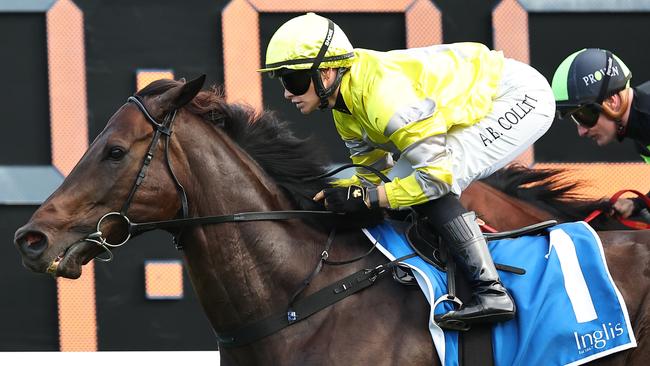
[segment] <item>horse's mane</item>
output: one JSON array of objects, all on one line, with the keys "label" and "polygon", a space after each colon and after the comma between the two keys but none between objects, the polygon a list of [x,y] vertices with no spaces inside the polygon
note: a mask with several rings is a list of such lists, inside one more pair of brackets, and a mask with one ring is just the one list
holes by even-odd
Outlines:
[{"label": "horse's mane", "polygon": [[530,203],[539,208],[564,221],[584,220],[594,210],[608,208],[608,202],[603,199],[591,199],[578,192],[586,183],[573,179],[568,171],[563,169],[530,169],[521,165],[513,164],[499,170],[481,181],[511,196]]},{"label": "horse's mane", "polygon": [[[327,156],[311,138],[302,139],[295,136],[286,121],[279,119],[275,112],[265,111],[258,113],[248,105],[227,103],[220,89],[214,87],[208,91],[201,91],[185,108],[192,113],[200,116],[207,122],[220,128],[258,163],[262,168],[287,194],[297,208],[313,210],[323,209],[322,205],[313,201],[312,197],[322,189],[328,186],[329,180],[325,178],[311,181],[304,180],[324,174],[329,163]],[[153,82],[138,92],[141,97],[161,94],[175,86],[180,85],[179,81],[164,79]]]}]

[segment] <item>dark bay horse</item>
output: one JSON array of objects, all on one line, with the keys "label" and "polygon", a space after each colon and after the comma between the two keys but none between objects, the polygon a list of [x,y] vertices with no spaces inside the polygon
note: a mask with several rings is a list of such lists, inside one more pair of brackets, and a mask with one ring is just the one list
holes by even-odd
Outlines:
[{"label": "dark bay horse", "polygon": [[[24,265],[31,270],[68,278],[79,278],[82,266],[106,250],[97,244],[126,242],[123,220],[98,224],[107,213],[123,213],[134,223],[255,211],[275,211],[297,209],[321,209],[310,198],[328,183],[325,179],[305,184],[303,179],[321,174],[326,163],[313,143],[292,137],[287,126],[271,113],[256,114],[251,108],[227,103],[215,92],[200,91],[203,79],[186,82],[158,80],[137,93],[142,107],[133,102],[124,104],[114,115],[64,182],[16,233],[15,243],[22,256]],[[274,313],[285,310],[292,295],[319,261],[330,232],[327,223],[296,219],[281,221],[237,222],[169,229],[185,247],[183,253],[194,288],[216,333],[228,332]],[[380,280],[371,288],[344,299],[306,319],[267,337],[242,347],[221,349],[222,365],[244,364],[313,365],[437,365],[439,361],[427,328],[429,306],[422,294],[388,280]],[[628,278],[617,272],[615,278],[627,301],[636,329],[646,329],[648,296],[648,234],[636,232],[605,237],[608,259],[633,275]],[[361,269],[374,267],[387,261],[376,251],[356,262],[342,266],[325,266],[306,289],[306,295]],[[329,259],[342,260],[361,256],[371,245],[359,229],[338,229]],[[643,346],[599,363],[617,365],[643,365],[649,361],[647,342],[642,333],[636,335]],[[174,121],[173,132],[156,126],[170,120]]]}]

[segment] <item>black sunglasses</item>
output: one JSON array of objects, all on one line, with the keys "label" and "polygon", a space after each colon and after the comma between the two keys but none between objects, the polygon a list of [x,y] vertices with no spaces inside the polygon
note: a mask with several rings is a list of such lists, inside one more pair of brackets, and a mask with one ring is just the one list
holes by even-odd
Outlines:
[{"label": "black sunglasses", "polygon": [[279,75],[279,78],[284,88],[292,94],[297,96],[305,94],[308,90],[311,84],[311,70],[300,70],[292,71],[294,70]]},{"label": "black sunglasses", "polygon": [[561,118],[569,117],[577,124],[587,128],[592,128],[597,124],[599,116],[603,109],[601,105],[596,103],[588,103],[569,110],[560,111]]}]

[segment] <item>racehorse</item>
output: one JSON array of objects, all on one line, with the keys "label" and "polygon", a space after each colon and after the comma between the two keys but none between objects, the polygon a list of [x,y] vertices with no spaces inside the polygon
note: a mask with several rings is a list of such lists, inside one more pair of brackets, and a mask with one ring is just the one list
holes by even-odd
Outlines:
[{"label": "racehorse", "polygon": [[[329,183],[326,179],[307,182],[303,178],[321,175],[326,164],[312,142],[294,138],[286,124],[269,112],[256,113],[249,107],[226,103],[217,91],[200,91],[204,79],[189,81],[157,80],[136,94],[116,112],[65,181],[15,234],[15,243],[28,269],[69,278],[79,278],[82,266],[111,247],[127,244],[131,224],[251,212],[323,209],[310,198]],[[359,229],[341,227],[332,235],[331,224],[316,217],[304,219],[247,221],[234,219],[214,225],[183,225],[166,227],[183,247],[184,258],[196,293],[216,333],[225,334],[285,309],[302,287],[304,297],[348,275],[387,262],[377,251],[366,254],[371,245]],[[346,298],[278,332],[239,347],[223,347],[220,353],[222,365],[269,363],[284,365],[392,365],[400,363],[412,365],[439,365],[428,329],[429,306],[421,293],[385,279],[377,281],[373,287]],[[644,339],[648,301],[647,265],[649,233],[637,232],[603,236],[615,279],[627,301],[641,347],[616,356],[600,364],[646,364],[650,358]],[[347,265],[321,267],[323,259],[343,261],[352,258],[361,258]],[[135,226],[143,230],[165,226]]]}]

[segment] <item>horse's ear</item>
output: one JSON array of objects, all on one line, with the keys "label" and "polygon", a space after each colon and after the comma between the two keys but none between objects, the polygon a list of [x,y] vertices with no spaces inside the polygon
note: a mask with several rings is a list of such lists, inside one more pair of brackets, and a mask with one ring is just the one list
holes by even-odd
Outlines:
[{"label": "horse's ear", "polygon": [[182,90],[179,96],[175,101],[174,106],[177,108],[179,108],[190,102],[201,90],[206,79],[206,75],[204,74],[195,79],[188,82],[183,85]]},{"label": "horse's ear", "polygon": [[159,96],[160,108],[164,111],[168,111],[180,108],[190,102],[200,91],[206,79],[206,75],[202,75],[195,79],[178,86],[172,88]]}]

